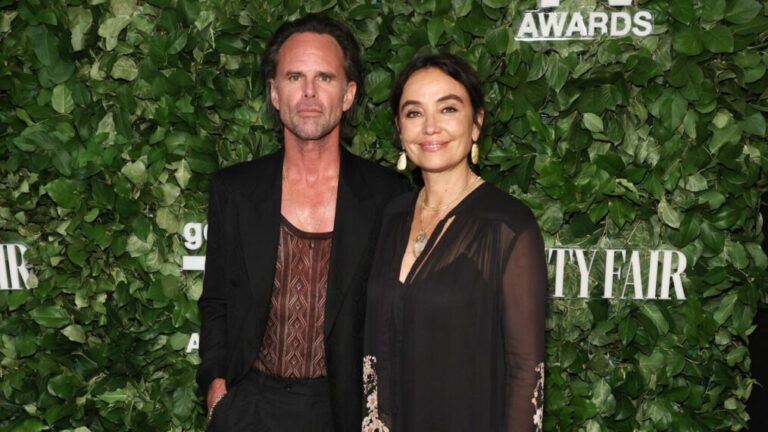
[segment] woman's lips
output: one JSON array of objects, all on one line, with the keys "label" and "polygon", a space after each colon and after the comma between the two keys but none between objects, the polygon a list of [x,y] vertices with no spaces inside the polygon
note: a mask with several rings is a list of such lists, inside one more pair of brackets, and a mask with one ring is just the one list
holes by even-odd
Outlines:
[{"label": "woman's lips", "polygon": [[419,147],[424,151],[429,152],[434,152],[438,151],[442,149],[447,145],[447,141],[428,141],[426,142],[418,143]]}]

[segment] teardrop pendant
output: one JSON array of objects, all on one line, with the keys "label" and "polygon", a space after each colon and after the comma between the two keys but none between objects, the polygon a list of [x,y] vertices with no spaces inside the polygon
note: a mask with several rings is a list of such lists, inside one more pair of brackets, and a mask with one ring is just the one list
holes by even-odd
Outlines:
[{"label": "teardrop pendant", "polygon": [[427,241],[427,237],[425,231],[421,230],[417,235],[414,242],[413,247],[413,253],[415,258],[418,258],[424,249],[426,245]]}]

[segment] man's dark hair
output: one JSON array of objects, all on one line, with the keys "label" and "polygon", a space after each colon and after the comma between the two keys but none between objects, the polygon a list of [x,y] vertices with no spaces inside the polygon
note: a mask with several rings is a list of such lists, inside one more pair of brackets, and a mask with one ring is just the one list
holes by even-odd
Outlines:
[{"label": "man's dark hair", "polygon": [[477,114],[484,110],[484,97],[480,81],[476,72],[464,59],[453,54],[445,53],[423,55],[414,59],[402,70],[395,82],[390,97],[391,108],[396,127],[400,108],[400,102],[405,85],[410,77],[417,71],[428,68],[434,68],[438,69],[460,83],[468,93],[472,108],[473,120],[479,127]]},{"label": "man's dark hair", "polygon": [[267,106],[275,121],[278,128],[282,125],[277,111],[271,102],[269,81],[275,78],[276,74],[278,52],[288,38],[296,33],[314,33],[328,35],[334,38],[342,49],[344,60],[344,70],[347,82],[355,81],[356,85],[356,92],[351,108],[342,114],[341,125],[341,136],[345,139],[351,138],[353,134],[349,119],[353,117],[355,109],[362,98],[363,92],[362,67],[359,46],[353,34],[347,26],[332,18],[318,14],[310,14],[306,16],[291,22],[286,22],[277,29],[270,39],[262,55],[261,72]]}]

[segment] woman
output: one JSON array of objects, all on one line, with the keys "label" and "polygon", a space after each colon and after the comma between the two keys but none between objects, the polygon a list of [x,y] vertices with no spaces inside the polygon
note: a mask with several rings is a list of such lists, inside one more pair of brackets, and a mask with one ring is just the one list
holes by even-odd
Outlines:
[{"label": "woman", "polygon": [[406,155],[422,172],[425,186],[419,191],[400,196],[389,204],[383,215],[383,223],[368,290],[364,374],[367,407],[362,430],[399,432],[498,431],[516,432],[541,430],[542,418],[546,273],[542,237],[531,212],[523,203],[483,181],[472,172],[467,155],[477,156],[476,146],[485,114],[481,87],[475,72],[465,61],[453,55],[439,54],[418,58],[405,68],[394,85],[391,101],[396,127]]}]

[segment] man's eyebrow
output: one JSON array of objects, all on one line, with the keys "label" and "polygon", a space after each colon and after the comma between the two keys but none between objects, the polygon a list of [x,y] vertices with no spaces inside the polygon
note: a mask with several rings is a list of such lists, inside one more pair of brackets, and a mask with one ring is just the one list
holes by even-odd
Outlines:
[{"label": "man's eyebrow", "polygon": [[[307,74],[305,72],[301,71],[291,70],[287,70],[284,74],[285,76],[294,75],[306,76]],[[317,75],[332,78],[336,78],[336,74],[332,72],[326,71],[321,71],[316,73]]]}]

